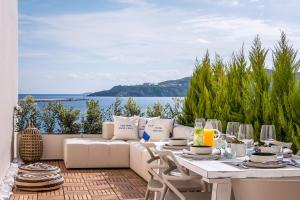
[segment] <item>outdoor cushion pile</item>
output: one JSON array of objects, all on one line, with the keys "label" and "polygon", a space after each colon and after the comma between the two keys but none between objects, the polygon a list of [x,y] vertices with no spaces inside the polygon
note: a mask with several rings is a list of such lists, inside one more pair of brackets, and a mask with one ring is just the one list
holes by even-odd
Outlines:
[{"label": "outdoor cushion pile", "polygon": [[18,175],[16,176],[15,183],[16,188],[26,191],[46,191],[58,189],[62,186],[64,182],[64,178],[62,177],[60,173],[60,169],[58,167],[46,164],[40,163],[32,163],[34,164],[23,165],[19,167]]}]

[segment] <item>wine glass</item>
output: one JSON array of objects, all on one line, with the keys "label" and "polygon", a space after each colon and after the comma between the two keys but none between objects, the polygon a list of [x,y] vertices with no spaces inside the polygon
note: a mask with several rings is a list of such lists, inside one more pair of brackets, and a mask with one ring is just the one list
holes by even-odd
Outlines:
[{"label": "wine glass", "polygon": [[252,146],[254,142],[253,133],[253,131],[254,133],[252,124],[241,124],[239,128],[238,137],[238,139],[246,144],[247,148],[253,147]]},{"label": "wine glass", "polygon": [[260,135],[260,141],[265,143],[265,144],[269,145],[271,142],[276,140],[276,133],[275,126],[273,125],[262,125]]},{"label": "wine glass", "polygon": [[203,129],[206,123],[206,120],[203,118],[197,118],[195,121],[195,126],[199,126],[198,127],[201,125]]},{"label": "wine glass", "polygon": [[208,119],[207,122],[210,122],[214,130],[215,129],[219,131],[222,132],[222,124],[220,120],[214,119]]},{"label": "wine glass", "polygon": [[237,137],[238,136],[240,123],[238,122],[228,122],[227,125],[226,131],[226,135],[233,136]]}]

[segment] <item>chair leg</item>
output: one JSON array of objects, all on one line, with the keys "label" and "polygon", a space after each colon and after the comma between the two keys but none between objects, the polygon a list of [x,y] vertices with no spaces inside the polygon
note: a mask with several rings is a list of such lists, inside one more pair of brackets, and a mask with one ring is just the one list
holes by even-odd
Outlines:
[{"label": "chair leg", "polygon": [[160,200],[164,200],[166,193],[168,188],[164,185],[160,193]]},{"label": "chair leg", "polygon": [[145,198],[143,199],[148,200],[149,198],[150,192],[148,188],[147,189],[145,194]]}]

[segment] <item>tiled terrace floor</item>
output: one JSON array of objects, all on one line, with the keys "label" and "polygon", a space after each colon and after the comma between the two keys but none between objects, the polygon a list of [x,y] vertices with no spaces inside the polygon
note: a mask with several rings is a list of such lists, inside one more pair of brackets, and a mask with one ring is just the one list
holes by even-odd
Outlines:
[{"label": "tiled terrace floor", "polygon": [[10,199],[11,200],[79,200],[122,199],[143,199],[146,189],[146,182],[140,177],[136,173],[129,169],[90,169],[70,170],[65,168],[63,161],[48,161],[44,163],[46,163],[60,167],[65,180],[66,181],[61,189],[49,192],[25,192],[14,189],[14,192]]}]

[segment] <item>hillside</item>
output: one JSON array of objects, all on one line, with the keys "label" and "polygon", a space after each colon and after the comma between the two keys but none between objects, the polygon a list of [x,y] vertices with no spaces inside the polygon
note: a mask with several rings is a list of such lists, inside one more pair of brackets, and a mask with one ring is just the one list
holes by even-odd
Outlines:
[{"label": "hillside", "polygon": [[[181,97],[186,96],[187,91],[189,86],[190,77],[186,77],[181,79],[175,80],[170,80],[158,83],[158,84],[145,83],[140,85],[121,85],[115,86],[109,90],[106,90],[93,93],[92,93],[87,96],[112,96],[127,97],[125,96],[144,97]],[[271,75],[272,71],[273,70],[267,69],[266,70],[268,75]],[[297,73],[297,78],[300,79],[300,72]]]},{"label": "hillside", "polygon": [[132,85],[130,86],[126,85],[122,86],[122,85],[115,86],[109,90],[101,91],[93,93],[92,93],[88,96],[117,96],[121,97],[124,96],[145,97],[181,97],[185,96],[189,86],[189,83],[190,77],[186,77],[181,79],[176,80],[172,80],[161,82],[157,84],[145,83],[141,85]]}]

